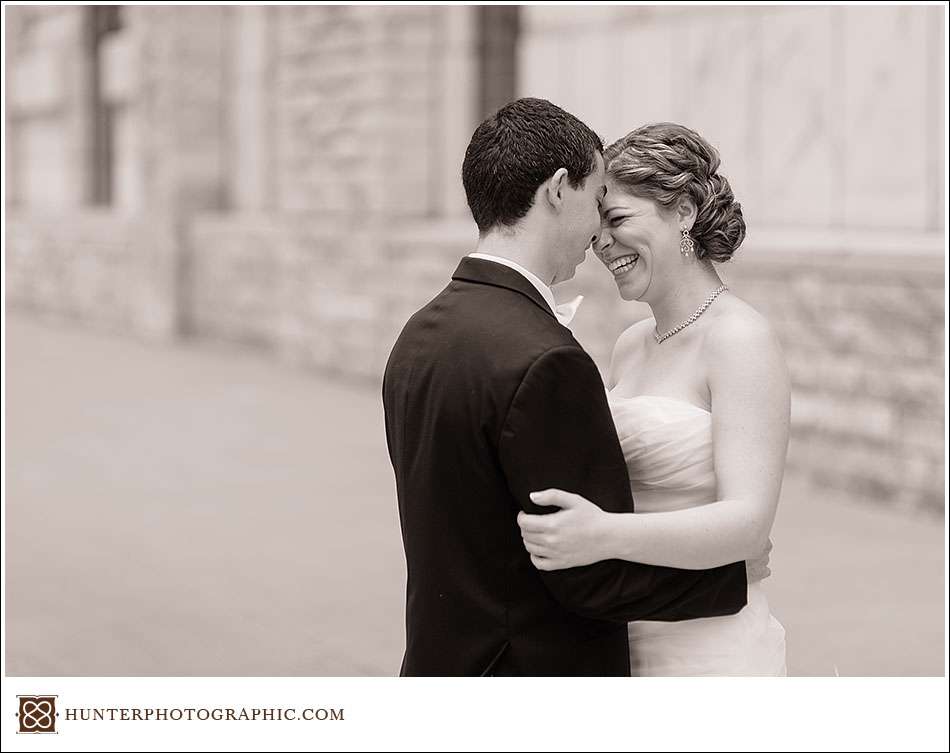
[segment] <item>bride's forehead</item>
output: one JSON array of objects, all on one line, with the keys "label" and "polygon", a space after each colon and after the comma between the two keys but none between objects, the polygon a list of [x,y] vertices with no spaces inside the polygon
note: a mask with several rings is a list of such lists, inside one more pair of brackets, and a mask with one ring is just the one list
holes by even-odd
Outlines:
[{"label": "bride's forehead", "polygon": [[611,185],[609,181],[604,185],[604,194],[603,205],[605,210],[611,208],[622,205],[627,197],[627,195]]},{"label": "bride's forehead", "polygon": [[608,175],[605,180],[605,200],[610,202],[632,204],[649,201],[635,195],[612,180]]}]

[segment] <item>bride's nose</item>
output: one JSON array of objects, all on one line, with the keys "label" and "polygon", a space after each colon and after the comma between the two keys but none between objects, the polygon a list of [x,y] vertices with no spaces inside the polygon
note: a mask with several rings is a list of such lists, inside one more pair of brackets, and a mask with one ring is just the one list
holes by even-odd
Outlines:
[{"label": "bride's nose", "polygon": [[612,236],[607,228],[602,228],[595,240],[593,244],[593,250],[598,257],[602,257],[613,244],[613,240]]}]

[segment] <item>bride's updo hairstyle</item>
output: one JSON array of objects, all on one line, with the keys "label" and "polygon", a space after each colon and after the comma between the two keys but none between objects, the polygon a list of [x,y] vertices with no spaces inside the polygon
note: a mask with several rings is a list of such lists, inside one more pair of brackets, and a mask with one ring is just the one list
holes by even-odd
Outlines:
[{"label": "bride's updo hairstyle", "polygon": [[633,195],[653,200],[666,209],[672,209],[683,196],[688,196],[697,207],[697,215],[690,233],[696,244],[696,258],[721,262],[728,261],[744,239],[746,230],[740,204],[736,202],[728,180],[718,172],[720,161],[719,153],[700,135],[687,127],[673,123],[658,123],[642,126],[609,146],[604,153],[607,176]]}]

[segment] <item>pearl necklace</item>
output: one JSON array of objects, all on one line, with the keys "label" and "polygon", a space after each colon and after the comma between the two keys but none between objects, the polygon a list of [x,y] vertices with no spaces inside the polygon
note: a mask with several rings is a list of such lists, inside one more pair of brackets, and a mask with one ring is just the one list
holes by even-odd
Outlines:
[{"label": "pearl necklace", "polygon": [[719,288],[710,294],[699,308],[688,318],[680,324],[662,335],[655,329],[654,337],[658,345],[668,338],[676,334],[697,320],[708,308],[719,295],[728,289],[726,285],[722,284]]}]

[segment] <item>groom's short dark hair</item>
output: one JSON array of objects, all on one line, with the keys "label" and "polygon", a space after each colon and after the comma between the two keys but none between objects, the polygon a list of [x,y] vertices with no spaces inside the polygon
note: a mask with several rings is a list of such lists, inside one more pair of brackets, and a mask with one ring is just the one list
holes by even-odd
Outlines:
[{"label": "groom's short dark hair", "polygon": [[603,143],[599,136],[576,117],[544,99],[522,98],[507,104],[481,123],[474,132],[463,162],[462,177],[468,203],[479,230],[485,232],[499,225],[510,226],[526,215],[531,207],[538,187],[561,167],[567,169],[569,183],[574,188],[579,187],[594,169],[595,153],[603,151]]}]

